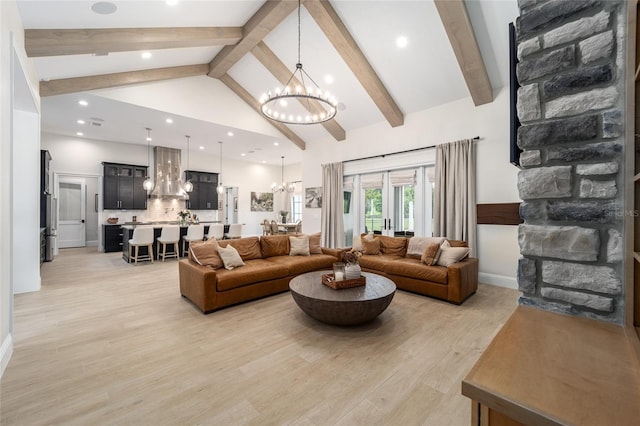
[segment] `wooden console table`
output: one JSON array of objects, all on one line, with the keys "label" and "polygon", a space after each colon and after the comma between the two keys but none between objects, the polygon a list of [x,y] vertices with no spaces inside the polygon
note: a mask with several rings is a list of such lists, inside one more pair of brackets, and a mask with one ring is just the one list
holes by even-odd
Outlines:
[{"label": "wooden console table", "polygon": [[617,425],[637,425],[640,421],[640,365],[623,327],[599,321],[556,314],[520,305],[509,319],[462,382],[462,394],[472,399],[472,425]]}]

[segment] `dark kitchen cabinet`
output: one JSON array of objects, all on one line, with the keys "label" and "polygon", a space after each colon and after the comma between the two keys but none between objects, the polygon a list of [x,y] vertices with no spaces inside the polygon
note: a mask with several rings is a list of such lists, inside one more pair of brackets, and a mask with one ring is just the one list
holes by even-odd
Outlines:
[{"label": "dark kitchen cabinet", "polygon": [[218,174],[214,173],[193,171],[188,170],[185,171],[186,179],[190,179],[193,184],[193,191],[189,195],[189,199],[187,202],[188,208],[192,210],[218,210],[218,195],[216,191],[218,180]]},{"label": "dark kitchen cabinet", "polygon": [[147,167],[143,166],[112,163],[103,162],[103,209],[120,209],[143,210],[147,208],[147,193],[142,186],[147,173]]},{"label": "dark kitchen cabinet", "polygon": [[104,252],[117,252],[122,251],[123,243],[123,228],[119,225],[103,225],[103,232]]}]

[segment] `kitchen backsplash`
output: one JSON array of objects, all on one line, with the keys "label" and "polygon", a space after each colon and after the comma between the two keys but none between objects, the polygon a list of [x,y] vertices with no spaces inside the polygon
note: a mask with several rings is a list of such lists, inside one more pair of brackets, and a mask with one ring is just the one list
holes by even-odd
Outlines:
[{"label": "kitchen backsplash", "polygon": [[[147,203],[147,210],[103,210],[100,223],[106,223],[107,219],[112,216],[119,219],[118,223],[131,222],[135,215],[138,222],[163,221],[172,221],[178,219],[178,212],[184,208],[184,201],[180,201],[175,199],[170,200],[154,199],[150,199]],[[218,220],[219,215],[217,210],[192,210],[192,213],[197,215],[199,221],[214,221]]]}]

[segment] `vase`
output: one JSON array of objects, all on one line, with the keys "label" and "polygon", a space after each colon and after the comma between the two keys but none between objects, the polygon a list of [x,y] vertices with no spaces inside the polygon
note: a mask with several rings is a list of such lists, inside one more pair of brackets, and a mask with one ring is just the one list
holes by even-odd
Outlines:
[{"label": "vase", "polygon": [[283,224],[287,223],[287,218],[286,216],[282,216],[281,219],[281,223]]},{"label": "vase", "polygon": [[360,277],[361,275],[361,268],[359,264],[354,262],[355,263],[347,263],[345,266],[345,279],[356,279]]},{"label": "vase", "polygon": [[180,221],[180,225],[181,227],[185,227],[187,224],[186,220],[182,219]]}]

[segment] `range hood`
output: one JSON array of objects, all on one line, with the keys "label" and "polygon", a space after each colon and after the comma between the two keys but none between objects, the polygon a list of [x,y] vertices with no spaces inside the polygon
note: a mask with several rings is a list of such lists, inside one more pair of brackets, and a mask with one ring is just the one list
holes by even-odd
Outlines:
[{"label": "range hood", "polygon": [[164,199],[188,199],[188,194],[184,191],[182,182],[181,155],[181,151],[178,149],[156,146],[154,149],[155,186],[149,197]]}]

